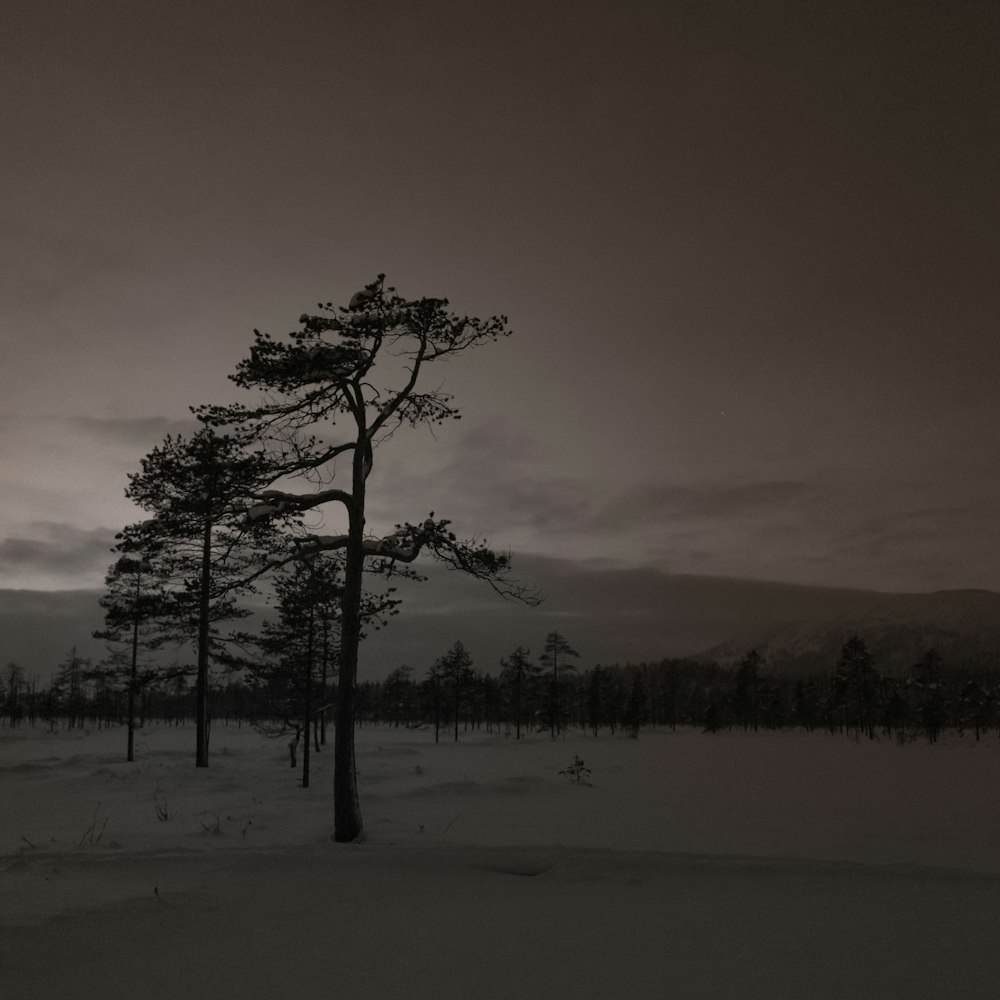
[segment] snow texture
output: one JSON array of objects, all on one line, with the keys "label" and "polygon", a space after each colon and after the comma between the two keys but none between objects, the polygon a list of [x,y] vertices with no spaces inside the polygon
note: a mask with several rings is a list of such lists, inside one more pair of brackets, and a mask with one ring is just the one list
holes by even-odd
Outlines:
[{"label": "snow texture", "polygon": [[[301,789],[282,741],[268,741],[249,728],[214,726],[209,769],[193,767],[193,730],[164,727],[141,732],[135,764],[124,763],[125,731],[69,732],[0,728],[0,995],[6,1000],[37,998],[273,998],[298,992],[347,998],[669,997],[674,998],[996,998],[1000,979],[994,920],[1000,906],[1000,743],[953,739],[938,745],[857,742],[824,734],[643,733],[639,739],[572,736],[557,741],[468,734],[461,742],[434,744],[432,730],[360,728],[357,758],[368,842],[360,845],[332,844],[332,746],[313,756],[312,788]],[[560,775],[577,753],[592,772],[589,786]]]}]

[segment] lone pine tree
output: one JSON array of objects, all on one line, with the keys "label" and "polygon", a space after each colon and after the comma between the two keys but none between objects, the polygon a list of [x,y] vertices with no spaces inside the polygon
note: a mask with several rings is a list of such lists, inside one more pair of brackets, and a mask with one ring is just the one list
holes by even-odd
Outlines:
[{"label": "lone pine tree", "polygon": [[[258,491],[251,518],[265,521],[334,504],[346,522],[339,534],[303,534],[292,540],[292,552],[275,555],[274,566],[322,552],[341,552],[344,562],[335,744],[334,808],[336,841],[353,841],[362,835],[362,822],[354,764],[354,723],[359,644],[363,635],[363,574],[417,576],[408,566],[424,554],[489,583],[501,595],[535,603],[538,597],[509,577],[510,557],[492,550],[482,540],[459,541],[447,521],[431,515],[415,522],[400,522],[391,533],[374,538],[366,527],[367,492],[379,445],[402,428],[432,427],[461,416],[449,396],[439,388],[422,389],[429,366],[508,335],[505,317],[476,318],[449,313],[447,300],[433,298],[403,299],[380,277],[352,297],[346,308],[320,303],[318,314],[304,314],[286,342],[257,331],[248,356],[231,377],[238,386],[262,394],[256,406],[208,406],[197,411],[202,419],[263,441],[276,468],[271,483],[299,479],[304,485],[300,491],[272,488]],[[346,462],[346,482],[334,482],[338,458]],[[321,436],[324,430],[334,432],[331,441]]]}]

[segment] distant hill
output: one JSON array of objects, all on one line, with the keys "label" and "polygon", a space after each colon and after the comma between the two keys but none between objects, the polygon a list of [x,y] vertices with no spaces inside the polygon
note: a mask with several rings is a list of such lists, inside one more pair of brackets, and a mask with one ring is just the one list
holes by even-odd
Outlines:
[{"label": "distant hill", "polygon": [[[865,639],[882,671],[905,670],[932,645],[953,663],[976,660],[1000,666],[1000,594],[987,591],[950,591],[926,594],[894,594],[717,577],[666,574],[649,568],[617,568],[600,563],[518,556],[514,562],[520,578],[543,590],[547,599],[536,609],[501,600],[486,585],[430,564],[427,583],[400,586],[403,608],[388,627],[370,635],[363,648],[362,677],[379,680],[404,662],[416,668],[418,678],[458,639],[472,652],[475,668],[496,674],[500,659],[521,645],[539,654],[546,634],[557,629],[580,653],[578,668],[697,655],[731,665],[755,647],[768,658],[772,669],[823,672],[833,668],[843,644],[855,632]],[[45,683],[74,644],[81,655],[100,661],[107,646],[90,635],[103,624],[99,590],[57,591],[0,590],[0,669],[13,660]]]},{"label": "distant hill", "polygon": [[843,644],[855,634],[864,640],[880,672],[901,673],[906,671],[932,647],[942,655],[946,668],[985,667],[1000,669],[1000,593],[983,590],[951,590],[923,594],[856,592],[846,606],[794,621],[748,629],[738,636],[707,649],[700,657],[732,666],[753,648],[764,656],[771,671],[808,674],[825,672],[834,669]]},{"label": "distant hill", "polygon": [[103,592],[95,589],[58,591],[0,590],[0,670],[10,662],[21,664],[28,681],[35,677],[46,684],[57,666],[65,661],[70,650],[76,646],[79,655],[97,661],[106,654],[106,643],[92,638],[92,631],[103,626],[103,613],[98,603]]}]

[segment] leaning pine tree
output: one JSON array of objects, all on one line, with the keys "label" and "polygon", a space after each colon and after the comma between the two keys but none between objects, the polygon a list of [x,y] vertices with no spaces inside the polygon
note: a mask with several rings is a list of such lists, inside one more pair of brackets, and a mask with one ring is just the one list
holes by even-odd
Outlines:
[{"label": "leaning pine tree", "polygon": [[[336,841],[354,841],[362,836],[362,823],[354,763],[355,687],[363,622],[364,574],[416,576],[409,567],[422,553],[489,583],[502,595],[534,604],[538,597],[509,578],[510,558],[479,541],[461,541],[449,529],[449,521],[431,515],[420,522],[400,522],[390,534],[375,538],[365,530],[367,488],[378,446],[403,427],[433,426],[460,416],[450,397],[437,388],[422,389],[428,366],[508,335],[505,317],[482,319],[449,314],[446,299],[403,299],[380,276],[342,307],[321,303],[319,315],[302,315],[299,328],[283,343],[257,331],[248,358],[241,362],[232,378],[242,388],[263,393],[259,406],[202,407],[200,417],[216,425],[234,427],[267,443],[276,471],[273,482],[298,478],[304,482],[302,491],[269,488],[258,492],[250,517],[267,520],[331,505],[339,507],[345,522],[341,533],[297,537],[292,554],[276,555],[275,565],[326,551],[341,552],[344,562],[335,743],[334,812]],[[347,460],[347,482],[334,481],[336,460]],[[324,429],[334,433],[329,441],[322,435]]]}]

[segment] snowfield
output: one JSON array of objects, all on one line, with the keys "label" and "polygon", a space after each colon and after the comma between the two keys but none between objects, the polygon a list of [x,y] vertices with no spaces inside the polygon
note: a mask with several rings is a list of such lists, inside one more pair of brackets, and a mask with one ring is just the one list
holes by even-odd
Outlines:
[{"label": "snowfield", "polygon": [[[1000,741],[951,738],[939,745],[858,742],[824,734],[645,732],[636,740],[617,736],[514,739],[478,733],[435,746],[432,730],[360,728],[357,757],[367,841],[359,845],[332,844],[332,746],[313,756],[312,788],[302,789],[282,741],[269,741],[250,728],[214,726],[209,769],[194,768],[194,730],[160,727],[138,735],[136,763],[124,763],[125,732],[0,728],[0,994],[4,999],[271,998],[299,994],[345,998],[721,998],[991,998],[1000,996],[1000,780]],[[578,753],[592,772],[590,786],[561,774]]]}]

